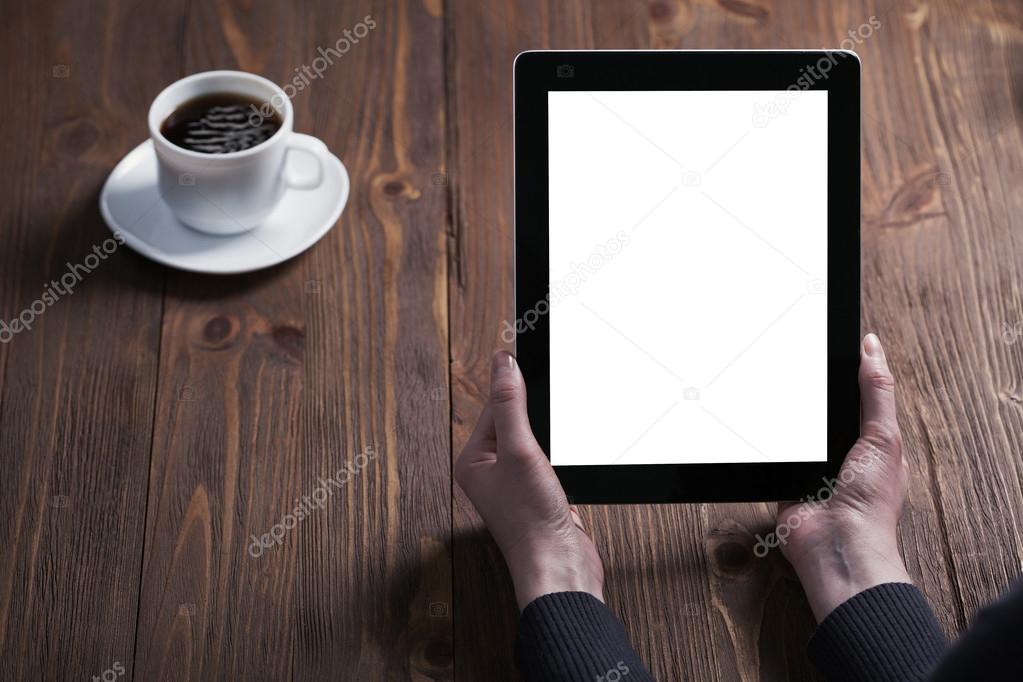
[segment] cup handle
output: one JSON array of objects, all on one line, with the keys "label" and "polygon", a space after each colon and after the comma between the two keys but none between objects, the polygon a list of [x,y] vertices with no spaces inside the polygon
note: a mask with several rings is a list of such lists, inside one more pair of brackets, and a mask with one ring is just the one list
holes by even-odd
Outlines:
[{"label": "cup handle", "polygon": [[[286,152],[286,166],[284,176],[285,185],[289,188],[303,190],[315,189],[323,183],[324,171],[329,151],[323,142],[312,136],[299,133],[291,133]],[[292,169],[287,168],[287,154],[293,151],[304,152],[314,157],[317,163],[317,171],[314,177],[301,177],[295,174]]]}]

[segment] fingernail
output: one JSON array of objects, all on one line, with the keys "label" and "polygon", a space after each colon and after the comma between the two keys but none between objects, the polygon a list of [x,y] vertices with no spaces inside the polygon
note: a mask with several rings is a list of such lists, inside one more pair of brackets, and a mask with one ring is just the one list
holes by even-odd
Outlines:
[{"label": "fingernail", "polygon": [[885,355],[879,339],[875,333],[868,333],[864,339],[864,350],[867,356],[875,358],[885,359]]},{"label": "fingernail", "polygon": [[516,366],[515,358],[511,354],[504,351],[499,351],[493,355],[491,369],[492,375],[497,375],[504,372],[515,370]]},{"label": "fingernail", "polygon": [[574,508],[570,508],[570,514],[572,518],[575,525],[581,530],[585,531],[585,525],[579,513]]}]

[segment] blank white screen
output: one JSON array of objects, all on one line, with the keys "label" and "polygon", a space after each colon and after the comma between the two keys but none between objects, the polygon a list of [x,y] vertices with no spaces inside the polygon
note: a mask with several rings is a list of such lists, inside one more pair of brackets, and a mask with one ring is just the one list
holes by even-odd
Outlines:
[{"label": "blank white screen", "polygon": [[[827,92],[721,91],[549,92],[550,294],[550,452],[554,465],[826,461],[827,316]],[[785,113],[766,118],[763,106],[780,98],[787,102]]]}]

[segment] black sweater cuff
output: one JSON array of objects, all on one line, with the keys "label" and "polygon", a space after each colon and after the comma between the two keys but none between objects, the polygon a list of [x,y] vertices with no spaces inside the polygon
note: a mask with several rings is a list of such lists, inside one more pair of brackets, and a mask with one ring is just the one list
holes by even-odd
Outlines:
[{"label": "black sweater cuff", "polygon": [[809,654],[814,663],[831,682],[905,682],[922,679],[932,670],[947,648],[948,643],[924,596],[916,587],[905,583],[887,583],[865,590],[840,605],[824,619],[810,641]]},{"label": "black sweater cuff", "polygon": [[560,592],[542,596],[527,605],[520,617],[515,645],[515,661],[527,681],[614,682],[618,680],[637,682],[653,680],[629,643],[622,624],[604,604],[590,594],[582,592]]}]

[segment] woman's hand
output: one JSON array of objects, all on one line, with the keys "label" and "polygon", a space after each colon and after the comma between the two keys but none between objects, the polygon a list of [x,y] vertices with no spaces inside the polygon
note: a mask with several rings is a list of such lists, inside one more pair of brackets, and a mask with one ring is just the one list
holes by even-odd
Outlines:
[{"label": "woman's hand", "polygon": [[795,568],[818,622],[840,604],[861,591],[888,582],[911,582],[898,549],[897,528],[908,489],[908,467],[902,456],[901,436],[897,420],[893,379],[878,337],[868,333],[863,342],[859,373],[862,409],[860,437],[847,456],[828,499],[779,505],[776,534],[784,555]]},{"label": "woman's hand", "polygon": [[455,463],[455,478],[479,512],[503,554],[513,580],[520,609],[544,594],[563,591],[584,591],[602,601],[603,569],[600,559],[575,510],[571,507],[548,459],[534,438],[527,416],[525,384],[515,359],[509,353],[499,352],[492,359],[490,395],[471,437]]}]

